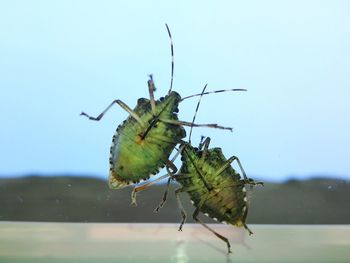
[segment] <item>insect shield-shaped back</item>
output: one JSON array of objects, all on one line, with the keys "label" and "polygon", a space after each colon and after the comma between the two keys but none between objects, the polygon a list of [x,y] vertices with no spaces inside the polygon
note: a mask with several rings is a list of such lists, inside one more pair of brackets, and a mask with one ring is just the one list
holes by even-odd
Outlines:
[{"label": "insect shield-shaped back", "polygon": [[[227,160],[223,154],[221,148],[215,148],[209,149],[204,152],[193,147],[187,143],[182,152],[182,157],[183,165],[180,170],[179,176],[175,178],[185,187],[192,187],[196,189],[188,192],[192,201],[197,208],[201,203],[200,211],[211,218],[215,218],[220,222],[225,222],[234,225],[243,226],[245,222],[247,208],[246,207],[246,192],[244,186],[244,182],[238,173],[233,169],[231,165],[227,165]],[[224,170],[221,169],[226,166]]]},{"label": "insect shield-shaped back", "polygon": [[[256,185],[261,183],[247,178],[238,157],[233,156],[227,160],[223,154],[221,148],[209,148],[210,139],[208,138],[202,143],[200,143],[199,149],[192,147],[190,143],[184,142],[181,143],[181,159],[183,163],[178,173],[173,178],[183,186],[175,191],[179,204],[182,216],[182,219],[179,230],[181,230],[186,218],[186,214],[179,198],[178,194],[186,191],[189,195],[193,204],[196,208],[193,214],[193,219],[204,226],[227,244],[228,252],[231,253],[229,240],[212,229],[198,218],[199,211],[215,220],[238,226],[242,226],[248,230],[249,234],[253,234],[245,223],[248,211],[245,184]],[[232,168],[231,163],[236,160],[242,172],[243,178]],[[160,206],[164,204],[164,199]]]},{"label": "insect shield-shaped back", "polygon": [[131,116],[118,127],[112,141],[110,152],[110,162],[109,185],[112,189],[122,188],[131,183],[136,183],[149,178],[151,174],[157,174],[160,168],[165,166],[171,153],[180,140],[186,136],[185,130],[182,126],[163,122],[159,119],[177,120],[178,105],[181,99],[180,95],[176,92],[172,92],[168,95],[155,102],[155,114],[152,113],[151,105],[149,99],[140,98],[134,111],[140,117],[142,124]]}]

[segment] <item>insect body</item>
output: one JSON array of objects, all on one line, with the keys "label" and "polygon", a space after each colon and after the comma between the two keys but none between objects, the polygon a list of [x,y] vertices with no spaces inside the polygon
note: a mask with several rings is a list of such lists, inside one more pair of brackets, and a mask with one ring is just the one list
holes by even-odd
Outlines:
[{"label": "insect body", "polygon": [[[182,154],[182,160],[183,164],[178,175],[174,177],[182,186],[176,193],[187,192],[190,196],[196,209],[193,215],[193,219],[201,224],[227,243],[229,253],[230,251],[230,244],[228,240],[204,224],[197,216],[201,212],[218,221],[246,228],[251,235],[252,233],[245,223],[248,211],[247,198],[245,184],[255,185],[262,183],[257,183],[252,180],[247,178],[239,160],[236,156],[226,159],[223,154],[221,148],[215,148],[209,149],[210,138],[208,137],[203,144],[200,145],[199,149],[193,147],[189,144],[185,142]],[[240,175],[232,168],[231,163],[236,160],[245,178],[241,179]],[[179,228],[181,229],[185,219],[184,218]]]},{"label": "insect body", "polygon": [[187,135],[182,125],[167,123],[166,120],[170,120],[174,122],[178,122],[177,114],[180,97],[176,92],[172,92],[160,101],[155,101],[154,113],[152,112],[150,101],[146,99],[139,99],[136,108],[133,110],[138,117],[136,120],[132,115],[118,127],[112,141],[112,145],[110,151],[110,163],[109,186],[114,189],[122,187],[130,183],[136,183],[142,180],[148,179],[150,174],[157,174],[159,168],[166,166],[172,169],[172,171],[176,171],[176,167],[168,160],[170,154],[181,139]]},{"label": "insect body", "polygon": [[[184,210],[180,199],[179,194],[183,192],[187,192],[196,208],[193,214],[193,219],[202,225],[227,244],[228,252],[231,253],[229,240],[215,231],[208,226],[198,218],[199,212],[201,212],[217,221],[238,226],[243,226],[251,235],[252,232],[245,223],[248,211],[247,197],[245,185],[251,185],[264,184],[261,182],[257,182],[247,177],[238,158],[236,156],[226,159],[222,152],[221,148],[213,148],[209,149],[210,138],[208,136],[204,142],[199,144],[199,148],[194,148],[189,142],[182,142],[181,147],[181,155],[182,165],[178,173],[170,177],[168,181],[168,186],[172,179],[176,180],[182,187],[176,190],[175,193],[182,216],[182,220],[179,228],[180,232],[186,219],[186,214]],[[243,175],[243,180],[237,171],[232,168],[231,163],[236,160]],[[163,205],[166,199],[167,192],[166,190],[162,203],[156,209],[157,212]]]},{"label": "insect body", "polygon": [[[126,104],[119,100],[114,101],[97,117],[92,117],[84,112],[80,114],[98,122],[115,102],[131,114],[117,129],[112,141],[112,145],[110,149],[110,161],[109,186],[113,189],[117,189],[148,179],[150,175],[158,173],[159,168],[166,166],[173,174],[178,170],[173,163],[168,159],[175,146],[187,135],[183,127],[184,126],[198,127],[202,126],[232,130],[232,128],[220,126],[216,124],[194,124],[189,122],[179,121],[177,117],[178,108],[181,98],[179,94],[173,91],[163,98],[159,100],[155,101],[153,96],[154,86],[152,75],[148,83],[150,94],[150,100],[143,98],[139,99],[137,105],[134,110],[130,109]],[[132,202],[135,203],[135,198]]]},{"label": "insect body", "polygon": [[[114,100],[98,117],[93,117],[83,112],[80,114],[87,117],[91,120],[99,121],[114,104],[118,104],[131,115],[118,127],[113,137],[109,161],[110,165],[109,178],[109,188],[116,189],[122,188],[130,184],[134,184],[146,179],[152,174],[156,174],[160,168],[166,166],[168,171],[172,173],[176,173],[177,169],[173,163],[168,159],[175,146],[187,135],[183,126],[199,127],[200,126],[232,130],[232,128],[220,126],[216,124],[195,124],[192,122],[186,122],[178,120],[177,115],[179,103],[185,99],[200,95],[228,91],[222,90],[191,95],[181,99],[180,95],[172,90],[174,65],[173,58],[173,46],[170,31],[167,25],[166,25],[171,43],[172,65],[171,81],[170,88],[167,95],[159,100],[154,99],[155,86],[151,74],[148,83],[150,99],[142,98],[138,100],[136,108],[132,109],[120,100]],[[246,91],[243,89],[231,89],[230,91]],[[136,204],[135,194],[132,202]]]}]

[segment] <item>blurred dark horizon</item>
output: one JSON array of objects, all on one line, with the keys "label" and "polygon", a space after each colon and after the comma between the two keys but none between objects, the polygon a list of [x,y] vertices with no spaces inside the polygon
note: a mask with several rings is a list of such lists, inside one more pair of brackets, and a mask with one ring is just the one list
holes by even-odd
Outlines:
[{"label": "blurred dark horizon", "polygon": [[[161,200],[166,187],[161,184],[154,185],[138,194],[138,207],[131,206],[131,196],[132,186],[117,190],[108,189],[107,179],[78,176],[32,176],[0,178],[0,221],[94,222],[136,222],[140,223],[151,222],[180,222],[180,215],[174,194],[174,190],[180,186],[175,183],[171,184],[170,190],[166,204],[157,214],[152,211],[158,205]],[[350,224],[350,211],[348,207],[350,200],[350,180],[342,179],[325,178],[321,176],[302,180],[291,178],[281,183],[265,181],[265,186],[256,186],[248,191],[249,210],[247,222],[257,224]],[[194,209],[186,193],[180,196],[188,216],[187,222],[193,222],[192,213]],[[202,215],[202,218],[208,222],[214,223],[214,221]],[[251,177],[257,180],[261,178]]]}]

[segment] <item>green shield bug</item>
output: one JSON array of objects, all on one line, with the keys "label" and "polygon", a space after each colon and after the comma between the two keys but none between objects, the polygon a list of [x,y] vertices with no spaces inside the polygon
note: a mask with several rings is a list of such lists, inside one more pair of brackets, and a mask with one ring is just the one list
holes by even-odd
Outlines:
[{"label": "green shield bug", "polygon": [[[210,139],[208,136],[203,143],[201,142],[198,148],[194,147],[189,142],[182,142],[180,148],[182,165],[178,173],[168,175],[169,177],[166,190],[162,201],[155,210],[157,213],[166,201],[171,180],[175,180],[182,186],[174,191],[182,217],[179,231],[182,231],[182,227],[185,222],[187,216],[180,199],[179,194],[184,192],[188,193],[195,208],[192,218],[210,231],[227,244],[228,253],[231,253],[229,240],[211,228],[198,218],[200,212],[217,221],[237,226],[245,227],[251,236],[252,232],[245,223],[248,212],[247,191],[244,185],[263,185],[263,182],[257,182],[247,177],[239,159],[235,156],[226,159],[222,152],[221,148],[209,148]],[[237,162],[243,176],[243,180],[240,175],[231,165],[233,161]],[[144,189],[153,182],[140,186],[140,190]],[[166,178],[165,174],[162,178]]]},{"label": "green shield bug", "polygon": [[[193,214],[193,219],[204,226],[227,244],[229,254],[230,252],[230,244],[227,238],[219,234],[204,223],[198,217],[199,212],[201,212],[217,221],[238,226],[243,226],[251,235],[252,232],[245,223],[248,211],[247,197],[245,185],[247,184],[251,185],[262,184],[262,182],[257,182],[247,177],[239,160],[235,155],[226,160],[222,152],[221,148],[213,148],[209,149],[210,138],[208,136],[205,141],[197,148],[192,147],[189,143],[184,143],[182,151],[182,166],[178,174],[174,178],[183,186],[175,191],[183,219],[182,220],[179,230],[181,230],[186,218],[186,215],[182,207],[178,194],[182,192],[187,192],[196,208]],[[242,172],[243,178],[232,168],[231,163],[236,160]]]},{"label": "green shield bug", "polygon": [[[171,180],[175,180],[182,186],[175,191],[176,198],[182,215],[182,220],[179,229],[182,232],[182,227],[187,217],[178,194],[184,192],[188,193],[195,208],[192,218],[210,231],[227,244],[228,253],[231,253],[230,246],[228,239],[215,231],[198,218],[200,212],[217,221],[233,225],[244,227],[251,235],[252,232],[245,223],[247,217],[248,211],[247,193],[245,185],[263,185],[263,182],[257,182],[247,177],[239,159],[235,155],[227,159],[223,154],[221,148],[209,148],[210,138],[208,137],[203,141],[203,135],[198,148],[192,147],[189,135],[189,142],[181,141],[180,148],[178,152],[181,156],[182,165],[178,173],[174,174],[169,174],[170,178],[168,179],[167,188],[164,194],[162,201],[155,210],[157,212],[164,204],[167,198],[168,191]],[[243,180],[240,175],[231,165],[235,160],[242,172]],[[152,183],[152,182],[139,187],[142,190]],[[199,101],[196,109],[196,114],[199,106]],[[195,114],[192,121],[195,120]]]},{"label": "green shield bug", "polygon": [[[172,37],[168,26],[166,25],[167,31],[170,39],[172,63],[171,66],[171,79],[170,88],[167,95],[163,98],[155,100],[154,95],[155,87],[152,75],[148,81],[149,99],[142,98],[138,99],[136,107],[133,109],[120,100],[114,100],[98,117],[93,117],[83,112],[80,114],[87,117],[91,120],[100,121],[107,111],[116,103],[129,113],[129,117],[121,124],[118,127],[113,137],[110,149],[110,155],[109,188],[116,189],[122,188],[130,184],[135,184],[141,181],[149,179],[150,175],[154,175],[158,173],[159,169],[165,166],[171,174],[177,173],[177,168],[169,158],[176,145],[187,135],[183,126],[200,127],[207,127],[231,130],[232,128],[220,126],[216,124],[195,124],[191,122],[180,121],[177,116],[178,106],[181,101],[196,96],[227,91],[245,91],[245,89],[240,89],[220,90],[187,96],[181,99],[180,95],[176,92],[172,90],[174,71],[174,57]],[[136,204],[135,197],[132,204]]]}]

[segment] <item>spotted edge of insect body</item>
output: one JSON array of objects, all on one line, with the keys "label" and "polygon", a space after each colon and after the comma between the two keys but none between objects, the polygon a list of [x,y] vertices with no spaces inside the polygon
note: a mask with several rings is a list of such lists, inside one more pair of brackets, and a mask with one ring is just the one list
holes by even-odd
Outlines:
[{"label": "spotted edge of insect body", "polygon": [[156,174],[160,171],[159,170],[165,167],[165,165],[161,165],[160,168],[158,168],[156,172],[149,174],[149,175],[139,179],[130,181],[123,179],[117,176],[113,170],[113,165],[110,160],[109,181],[108,179],[109,188],[112,189],[120,189],[132,184],[136,184],[141,183],[149,179],[150,179],[151,176]]},{"label": "spotted edge of insect body", "polygon": [[[131,184],[137,184],[147,180],[153,175],[155,175],[160,172],[159,171],[165,167],[165,164],[160,165],[155,172],[151,173],[148,175],[136,180],[129,181],[120,177],[114,172],[113,167],[112,153],[112,149],[115,145],[115,139],[117,135],[120,130],[127,122],[127,120],[124,120],[117,128],[115,134],[113,135],[112,142],[110,149],[109,166],[110,164],[109,174],[108,185],[109,183],[109,188],[114,189],[120,189],[125,187]],[[171,94],[176,97],[178,101],[181,101],[181,96],[176,92],[171,90]],[[140,98],[138,101],[138,105],[149,102],[150,101],[144,98]],[[166,98],[172,95],[169,95],[164,96],[166,97],[161,97],[160,99],[155,102],[158,103],[165,100],[165,98]],[[179,110],[176,108],[173,113],[176,117]],[[185,132],[182,137],[186,136]]]},{"label": "spotted edge of insect body", "polygon": [[[149,175],[136,180],[129,181],[122,178],[118,177],[118,175],[114,173],[113,167],[112,152],[110,152],[109,165],[110,165],[109,174],[108,184],[110,189],[120,189],[125,187],[131,184],[137,184],[145,181],[149,179],[152,175],[156,175],[160,170],[161,169],[165,167],[165,164],[161,165],[154,173],[149,174]],[[119,125],[113,137],[112,142],[111,149],[114,147],[115,137],[120,128],[125,122],[125,121],[120,125]]]},{"label": "spotted edge of insect body", "polygon": [[[153,173],[143,178],[131,181],[124,180],[117,177],[113,171],[112,167],[110,168],[109,177],[109,181],[108,179],[109,187],[112,189],[120,189],[132,184],[136,184],[141,183],[150,179],[151,175],[155,175],[157,173]],[[164,168],[164,166],[159,167],[162,168]],[[159,168],[157,172],[158,174],[159,170]]]},{"label": "spotted edge of insect body", "polygon": [[[246,205],[242,207],[242,213],[244,214],[246,212],[248,199],[247,199],[246,195],[243,199],[243,200],[246,204]],[[218,222],[219,220],[215,217],[209,217],[211,216],[207,213],[202,213],[206,216],[213,219],[213,220]],[[243,193],[246,193],[247,192],[245,187],[243,187],[242,190]],[[227,222],[223,220],[219,222],[226,224],[231,224]],[[193,200],[190,200],[193,205],[195,204]],[[238,225],[240,225],[239,223]]]},{"label": "spotted edge of insect body", "polygon": [[114,175],[112,169],[110,169],[109,176],[108,184],[110,189],[120,189],[125,187],[131,184],[137,184],[145,181],[149,179],[151,177],[149,176],[144,179],[135,180],[130,182],[129,181],[125,181],[117,179]]}]

